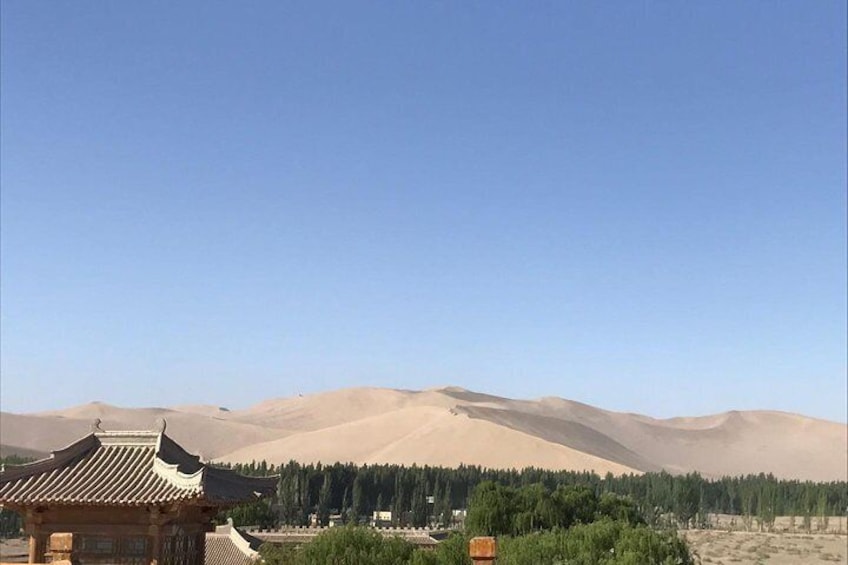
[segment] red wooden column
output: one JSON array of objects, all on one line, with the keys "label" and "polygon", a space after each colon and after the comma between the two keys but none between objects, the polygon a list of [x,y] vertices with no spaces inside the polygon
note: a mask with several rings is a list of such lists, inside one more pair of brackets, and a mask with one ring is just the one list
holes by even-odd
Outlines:
[{"label": "red wooden column", "polygon": [[497,543],[495,537],[475,537],[470,540],[469,545],[469,554],[475,565],[489,565],[495,563],[497,554]]}]

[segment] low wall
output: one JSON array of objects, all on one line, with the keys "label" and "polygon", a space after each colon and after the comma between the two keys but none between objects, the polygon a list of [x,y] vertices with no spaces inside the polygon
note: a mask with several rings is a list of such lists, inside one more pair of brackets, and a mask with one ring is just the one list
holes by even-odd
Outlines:
[{"label": "low wall", "polygon": [[[254,528],[244,530],[246,534],[266,542],[283,544],[288,543],[300,544],[309,542],[322,533],[333,528],[327,527],[290,526],[276,529],[266,529]],[[417,546],[436,546],[439,542],[437,537],[444,537],[450,530],[433,530],[426,528],[370,528],[382,535],[388,537],[400,537]]]}]

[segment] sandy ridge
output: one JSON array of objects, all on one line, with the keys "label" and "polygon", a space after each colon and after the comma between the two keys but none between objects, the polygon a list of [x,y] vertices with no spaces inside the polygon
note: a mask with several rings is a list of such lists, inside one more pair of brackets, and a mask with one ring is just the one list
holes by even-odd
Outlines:
[{"label": "sandy ridge", "polygon": [[807,480],[848,480],[848,425],[774,411],[740,411],[690,418],[655,419],[644,415],[608,411],[577,402],[551,397],[535,400],[514,400],[451,387],[421,391],[369,388],[346,389],[319,394],[272,399],[242,410],[196,405],[161,408],[130,409],[95,403],[39,414],[0,413],[0,442],[4,453],[17,451],[42,452],[58,449],[87,433],[93,418],[100,418],[105,429],[151,429],[158,418],[167,418],[169,435],[206,459],[229,461],[265,460],[279,464],[294,459],[301,461],[422,464],[455,466],[462,463],[502,468],[536,467],[618,473],[666,470],[677,473],[695,470],[709,476],[772,472],[775,476]]}]

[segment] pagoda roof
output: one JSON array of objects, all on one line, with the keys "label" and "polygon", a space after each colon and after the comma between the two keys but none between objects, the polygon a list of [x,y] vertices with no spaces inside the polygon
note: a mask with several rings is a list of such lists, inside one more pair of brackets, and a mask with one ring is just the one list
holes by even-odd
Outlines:
[{"label": "pagoda roof", "polygon": [[256,499],[275,492],[278,477],[247,477],[226,469],[215,468],[201,462],[198,456],[190,454],[165,434],[165,424],[162,420],[157,431],[102,431],[96,421],[92,433],[63,449],[54,452],[46,459],[0,471],[0,505],[24,507],[38,504],[135,506],[185,501],[214,506],[227,506]]}]

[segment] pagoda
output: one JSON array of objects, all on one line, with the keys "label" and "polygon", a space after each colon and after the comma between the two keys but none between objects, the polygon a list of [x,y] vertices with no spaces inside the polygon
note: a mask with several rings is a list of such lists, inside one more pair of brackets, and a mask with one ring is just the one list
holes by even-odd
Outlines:
[{"label": "pagoda", "polygon": [[43,563],[50,560],[48,541],[53,533],[72,533],[74,562],[79,564],[154,565],[204,565],[205,532],[214,530],[212,520],[221,509],[269,495],[276,490],[277,477],[246,477],[229,470],[212,467],[190,454],[165,434],[165,421],[160,420],[155,431],[103,431],[97,419],[90,434],[45,459],[0,471],[0,506],[20,512],[29,541],[28,563]]}]

